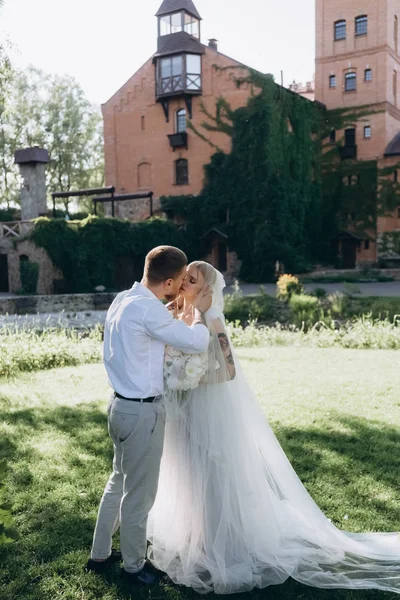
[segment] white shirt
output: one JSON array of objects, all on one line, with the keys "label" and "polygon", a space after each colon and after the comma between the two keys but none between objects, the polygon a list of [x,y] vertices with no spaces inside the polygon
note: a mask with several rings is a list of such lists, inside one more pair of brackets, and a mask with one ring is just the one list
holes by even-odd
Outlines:
[{"label": "white shirt", "polygon": [[110,385],[114,391],[127,398],[146,398],[162,394],[164,389],[163,376],[164,352],[166,343],[189,354],[206,352],[209,342],[209,332],[206,326],[200,324],[190,327],[183,322],[175,319],[167,309],[147,287],[136,282],[131,289],[118,294],[109,308],[106,319],[104,337],[104,362]]}]

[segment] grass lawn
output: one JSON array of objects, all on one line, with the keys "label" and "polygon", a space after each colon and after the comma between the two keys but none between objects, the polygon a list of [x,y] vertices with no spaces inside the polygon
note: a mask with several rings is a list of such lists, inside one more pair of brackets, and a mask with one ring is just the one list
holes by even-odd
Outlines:
[{"label": "grass lawn", "polygon": [[[82,570],[89,553],[98,504],[111,467],[112,450],[106,427],[106,407],[108,389],[102,365],[94,364],[27,374],[0,386],[0,455],[8,458],[11,470],[8,482],[8,494],[14,505],[15,523],[20,535],[19,541],[0,550],[0,600],[124,600],[132,597],[119,583],[117,567],[110,573],[108,583]],[[314,498],[336,525],[352,531],[373,530],[398,531],[400,520],[399,474],[400,460],[400,354],[395,351],[275,347],[239,349],[243,366],[278,437],[298,473]],[[399,599],[398,595],[362,591],[318,590],[289,581],[282,586],[229,597],[238,600],[322,600]],[[138,589],[132,598],[186,600],[199,597],[185,588]]]}]

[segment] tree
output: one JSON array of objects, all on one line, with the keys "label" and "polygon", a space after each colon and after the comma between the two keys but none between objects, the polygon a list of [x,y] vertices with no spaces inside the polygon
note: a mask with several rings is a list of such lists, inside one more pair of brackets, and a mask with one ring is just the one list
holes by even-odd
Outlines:
[{"label": "tree", "polygon": [[[71,76],[50,76],[35,68],[31,68],[14,73],[10,84],[11,90],[8,96],[8,109],[5,113],[3,128],[3,144],[0,143],[0,151],[6,170],[7,177],[0,186],[0,196],[15,198],[10,189],[18,191],[18,174],[13,164],[14,151],[20,147],[38,145],[47,149],[50,156],[50,162],[47,168],[47,188],[49,193],[56,191],[66,191],[89,187],[98,187],[103,185],[104,176],[102,126],[100,111],[87,100],[81,87]],[[65,210],[69,210],[69,198],[64,201]]]}]

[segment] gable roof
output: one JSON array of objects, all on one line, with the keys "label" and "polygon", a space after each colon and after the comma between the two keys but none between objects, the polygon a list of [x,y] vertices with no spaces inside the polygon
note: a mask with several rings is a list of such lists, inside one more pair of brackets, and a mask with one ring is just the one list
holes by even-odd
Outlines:
[{"label": "gable roof", "polygon": [[184,10],[201,21],[201,17],[198,12],[192,0],[163,0],[163,1],[156,15],[157,17],[165,15],[182,10]]}]

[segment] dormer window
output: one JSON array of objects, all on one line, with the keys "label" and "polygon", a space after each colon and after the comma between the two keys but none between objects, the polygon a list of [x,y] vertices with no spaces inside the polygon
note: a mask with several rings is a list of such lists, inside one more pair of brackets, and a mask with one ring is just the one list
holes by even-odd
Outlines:
[{"label": "dormer window", "polygon": [[164,36],[184,31],[190,35],[199,39],[200,35],[200,20],[184,11],[181,11],[159,17],[159,35]]}]

